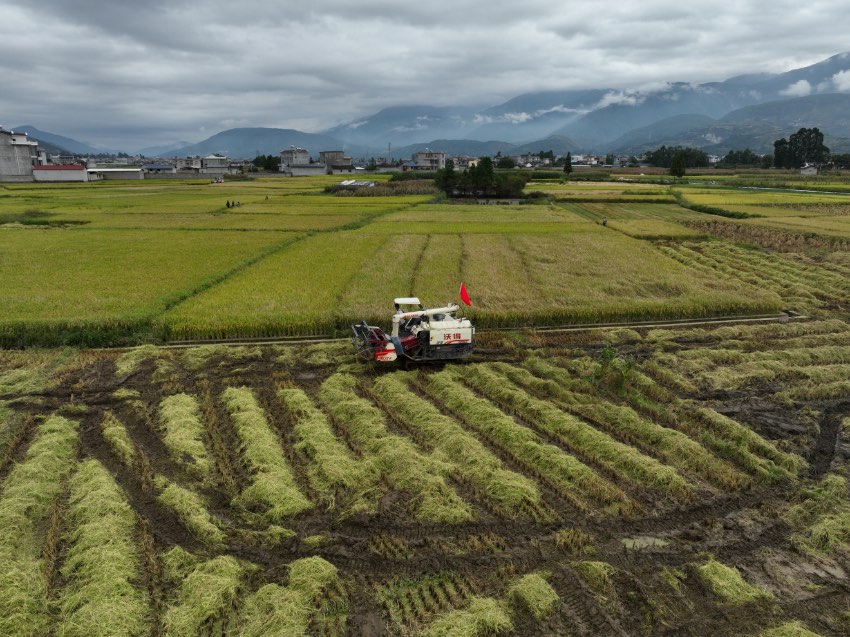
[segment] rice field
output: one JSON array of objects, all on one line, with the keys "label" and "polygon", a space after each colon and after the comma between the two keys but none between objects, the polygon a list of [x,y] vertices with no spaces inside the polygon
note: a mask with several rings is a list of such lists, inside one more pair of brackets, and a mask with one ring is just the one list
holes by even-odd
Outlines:
[{"label": "rice field", "polygon": [[[7,345],[126,344],[195,338],[288,336],[343,333],[352,321],[386,322],[392,297],[415,294],[431,305],[457,300],[458,284],[465,282],[475,302],[469,313],[482,328],[765,313],[781,310],[782,296],[752,283],[752,277],[720,276],[678,253],[678,246],[719,236],[792,252],[840,251],[846,238],[846,195],[627,182],[551,183],[554,199],[530,203],[493,202],[478,204],[435,201],[429,196],[337,197],[322,190],[336,180],[267,178],[236,183],[156,182],[133,184],[48,185],[20,184],[4,186],[0,200],[0,274],[4,279],[0,299],[7,310],[0,319],[0,342]],[[678,206],[675,198],[710,207],[725,207],[762,216],[732,220]],[[242,205],[228,210],[223,203],[235,200]]]},{"label": "rice field", "polygon": [[437,635],[662,634],[696,625],[710,634],[771,634],[781,626],[803,626],[814,635],[840,634],[847,619],[842,569],[850,568],[850,500],[844,475],[850,455],[846,381],[850,367],[850,326],[844,318],[705,328],[654,328],[576,333],[542,333],[533,341],[509,334],[490,341],[490,355],[463,365],[379,371],[355,362],[346,344],[166,349],[0,352],[0,380],[28,375],[31,381],[0,384],[0,569],[5,588],[0,600],[0,626],[4,635]]}]

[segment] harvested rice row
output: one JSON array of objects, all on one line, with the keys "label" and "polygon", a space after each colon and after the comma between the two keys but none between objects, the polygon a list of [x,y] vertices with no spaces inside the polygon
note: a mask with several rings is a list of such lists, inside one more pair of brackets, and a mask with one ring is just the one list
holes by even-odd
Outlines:
[{"label": "harvested rice row", "polygon": [[636,506],[618,487],[596,474],[591,468],[554,445],[545,443],[535,432],[519,424],[487,400],[481,398],[461,384],[450,370],[427,375],[421,386],[430,396],[443,404],[468,426],[476,430],[509,455],[552,485],[558,492],[581,510],[592,511],[601,503],[612,513],[635,510]]},{"label": "harvested rice row", "polygon": [[763,479],[772,480],[793,477],[805,465],[805,461],[796,455],[780,451],[774,444],[740,423],[691,401],[680,399],[645,375],[636,371],[631,376],[632,383],[647,395],[659,400],[666,408],[655,411],[657,416],[667,418],[671,425],[681,429],[692,438],[702,443],[721,457],[734,462],[750,473]]},{"label": "harvested rice row", "polygon": [[336,422],[346,430],[355,443],[374,460],[382,476],[396,489],[408,490],[418,495],[416,517],[429,522],[460,523],[471,520],[473,516],[469,507],[445,481],[446,477],[454,468],[434,457],[422,454],[409,439],[393,434],[387,429],[386,420],[381,411],[368,401],[357,396],[355,389],[357,384],[354,377],[344,374],[335,374],[323,383],[320,392],[320,399]]},{"label": "harvested rice row", "polygon": [[638,487],[653,489],[685,501],[694,495],[692,487],[672,468],[626,444],[620,442],[569,413],[565,413],[550,403],[533,397],[493,370],[491,366],[480,364],[464,369],[463,381],[493,401],[531,423],[539,430],[553,437],[577,454],[615,474],[621,479]]},{"label": "harvested rice row", "polygon": [[244,578],[248,570],[247,565],[226,554],[196,565],[183,579],[178,590],[176,603],[167,609],[162,620],[164,630],[163,637],[184,637],[190,635],[215,634],[231,634],[225,631],[235,617],[237,605],[242,592]]},{"label": "harvested rice row", "polygon": [[196,397],[185,394],[176,394],[163,399],[160,404],[160,426],[163,433],[163,440],[173,458],[178,462],[186,466],[188,470],[203,480],[209,480],[211,469],[211,465],[203,439],[205,428],[201,419],[199,406]]},{"label": "harvested rice row", "polygon": [[749,250],[743,250],[727,243],[721,243],[714,247],[714,252],[739,263],[745,263],[778,281],[784,278],[812,287],[815,293],[821,292],[827,292],[834,298],[846,298],[850,290],[850,282],[843,276],[821,268],[804,267],[774,254],[763,252],[755,253]]},{"label": "harvested rice row", "polygon": [[160,492],[156,498],[162,505],[171,510],[179,517],[182,523],[199,541],[214,547],[223,547],[227,536],[216,524],[208,509],[203,497],[197,493],[181,486],[160,475],[154,479],[154,486]]},{"label": "harvested rice row", "polygon": [[243,387],[226,389],[221,397],[233,420],[243,457],[253,472],[251,484],[236,498],[237,503],[250,507],[265,507],[265,517],[270,521],[278,522],[285,517],[296,515],[312,508],[312,504],[299,490],[291,470],[286,461],[279,439],[270,426],[261,408],[250,389]]},{"label": "harvested rice row", "polygon": [[550,615],[560,601],[560,597],[540,573],[530,573],[519,578],[510,585],[503,599],[474,597],[466,608],[451,611],[440,616],[427,628],[424,634],[428,637],[449,637],[456,636],[483,637],[508,633],[514,630],[514,615],[529,614],[534,620],[541,621]]},{"label": "harvested rice row", "polygon": [[503,364],[493,366],[521,386],[551,397],[567,410],[601,424],[611,432],[621,436],[649,452],[659,455],[666,462],[685,472],[693,472],[717,486],[736,489],[744,486],[749,481],[747,477],[728,463],[717,458],[701,445],[678,430],[662,426],[639,416],[633,409],[574,393],[564,388],[565,382],[573,376],[562,368],[550,364],[537,357],[530,357],[524,362],[529,371]]},{"label": "harvested rice row", "polygon": [[830,319],[821,321],[801,321],[789,323],[774,323],[762,325],[738,325],[726,326],[710,329],[697,328],[687,329],[652,329],[645,335],[645,340],[654,342],[683,341],[690,343],[711,343],[722,342],[725,348],[734,348],[750,346],[753,341],[780,341],[784,345],[795,343],[797,339],[811,339],[815,342],[807,340],[790,346],[799,347],[820,344],[816,339],[829,338],[850,333],[850,326],[838,319]]},{"label": "harvested rice row", "polygon": [[138,636],[150,634],[148,594],[142,583],[142,569],[139,551],[134,541],[136,519],[124,493],[104,467],[96,460],[91,459],[81,463],[71,480],[67,530],[64,537],[69,547],[61,572],[67,583],[59,595],[60,617],[56,633],[68,637],[107,637],[115,635]]},{"label": "harvested rice row", "polygon": [[[326,415],[317,408],[306,393],[296,388],[283,388],[278,391],[278,396],[292,415],[294,421],[293,432],[296,440],[295,449],[308,458],[307,476],[311,486],[326,504],[328,509],[334,507],[338,489],[350,494],[356,492],[362,493],[374,488],[377,481],[380,477],[378,469],[372,459],[357,460],[345,444],[337,438]],[[357,497],[354,506],[362,506]]]},{"label": "harvested rice row", "polygon": [[124,424],[111,412],[106,412],[100,423],[103,438],[126,467],[132,468],[137,458],[137,451],[133,442]]},{"label": "harvested rice row", "polygon": [[434,448],[436,454],[456,466],[456,471],[509,513],[516,514],[525,506],[540,504],[540,495],[535,483],[527,477],[506,469],[498,458],[453,419],[444,415],[432,404],[412,392],[405,381],[406,377],[396,374],[387,374],[376,380],[372,387],[372,393],[387,410],[417,432],[428,445]]},{"label": "harvested rice row", "polygon": [[285,587],[275,584],[266,584],[246,599],[240,618],[240,637],[265,637],[271,635],[289,636],[306,635],[312,618],[318,611],[316,606],[324,591],[330,587],[338,584],[337,568],[319,556],[296,560],[290,564],[288,583]]},{"label": "harvested rice row", "polygon": [[63,490],[63,483],[73,467],[76,448],[78,423],[58,416],[52,416],[39,425],[35,440],[30,446],[23,461],[15,465],[4,482],[0,499],[0,634],[26,636],[48,634],[47,582],[43,574],[42,550],[44,539],[41,529],[45,524],[55,503]]}]

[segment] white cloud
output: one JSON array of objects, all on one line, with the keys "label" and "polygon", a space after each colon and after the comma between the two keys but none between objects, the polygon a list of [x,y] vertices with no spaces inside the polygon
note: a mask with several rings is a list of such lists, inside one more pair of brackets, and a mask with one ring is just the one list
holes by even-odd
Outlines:
[{"label": "white cloud", "polygon": [[806,80],[802,79],[790,85],[785,89],[779,92],[782,95],[790,97],[802,97],[810,95],[812,92],[812,85]]},{"label": "white cloud", "polygon": [[850,91],[850,70],[845,70],[832,75],[832,83],[838,91]]},{"label": "white cloud", "polygon": [[627,91],[610,91],[597,103],[596,108],[603,108],[612,105],[619,105],[634,106],[645,102],[646,96],[637,92]]}]

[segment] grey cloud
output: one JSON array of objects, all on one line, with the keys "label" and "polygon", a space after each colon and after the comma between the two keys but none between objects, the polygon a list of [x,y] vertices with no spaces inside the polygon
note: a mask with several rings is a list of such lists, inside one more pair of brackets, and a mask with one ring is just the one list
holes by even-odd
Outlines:
[{"label": "grey cloud", "polygon": [[[384,107],[408,103],[493,105],[527,91],[575,88],[611,88],[611,100],[638,100],[648,84],[679,80],[701,83],[749,72],[780,71],[812,63],[847,48],[844,26],[848,2],[817,0],[799,4],[790,0],[738,2],[707,10],[705,5],[659,0],[618,3],[579,2],[570,4],[528,0],[521,5],[485,1],[410,3],[294,0],[290,2],[151,0],[139,4],[98,0],[0,0],[5,32],[0,41],[0,72],[14,90],[0,92],[0,121],[12,125],[22,123],[108,145],[147,145],[176,138],[198,140],[232,124],[287,127],[315,131],[340,123],[359,120]],[[835,77],[834,86],[847,85],[846,76]]]}]

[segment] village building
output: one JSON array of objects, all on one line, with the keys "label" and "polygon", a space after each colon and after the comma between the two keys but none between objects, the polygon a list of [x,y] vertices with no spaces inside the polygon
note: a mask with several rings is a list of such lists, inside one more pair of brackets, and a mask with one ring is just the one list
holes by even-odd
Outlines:
[{"label": "village building", "polygon": [[45,163],[43,152],[40,160],[37,142],[28,140],[27,134],[8,131],[0,127],[0,181],[17,182],[30,182],[34,181],[33,172],[33,167]]},{"label": "village building", "polygon": [[85,165],[80,164],[53,164],[49,165],[34,166],[32,169],[34,182],[85,182],[89,181],[88,172]]},{"label": "village building", "polygon": [[441,151],[434,152],[428,149],[417,152],[412,155],[412,163],[415,170],[432,171],[440,170],[445,168],[446,158],[446,153]]},{"label": "village building", "polygon": [[326,174],[327,170],[326,164],[313,162],[308,150],[303,148],[293,146],[288,149],[281,151],[281,162],[278,170],[285,175],[290,176],[300,176],[321,175]]},{"label": "village building", "polygon": [[353,173],[354,169],[353,161],[351,157],[345,156],[344,151],[338,150],[322,151],[319,154],[319,163],[325,165],[327,174]]}]

